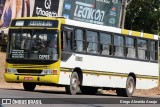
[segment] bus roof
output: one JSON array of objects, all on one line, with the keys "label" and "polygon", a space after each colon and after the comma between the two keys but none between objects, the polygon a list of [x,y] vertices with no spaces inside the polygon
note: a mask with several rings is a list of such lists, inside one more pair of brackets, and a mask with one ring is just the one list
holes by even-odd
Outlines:
[{"label": "bus roof", "polygon": [[108,32],[121,34],[134,36],[139,37],[145,38],[158,40],[158,35],[151,34],[147,33],[140,32],[131,30],[124,29],[108,26],[98,25],[84,22],[76,21],[64,18],[65,17],[58,16],[53,18],[49,17],[25,17],[14,19],[16,20],[25,19],[23,20],[32,19],[36,19],[51,20],[60,19],[65,20],[65,24],[74,26],[86,28],[98,30],[102,31],[106,31]]},{"label": "bus roof", "polygon": [[66,24],[69,25],[80,27],[92,29],[103,31],[107,31],[108,32],[121,34],[134,36],[139,37],[147,38],[151,39],[155,39],[158,40],[158,35],[151,34],[147,33],[140,32],[124,29],[118,28],[109,26],[105,26],[93,24],[84,22],[76,21],[68,19],[66,19]]}]

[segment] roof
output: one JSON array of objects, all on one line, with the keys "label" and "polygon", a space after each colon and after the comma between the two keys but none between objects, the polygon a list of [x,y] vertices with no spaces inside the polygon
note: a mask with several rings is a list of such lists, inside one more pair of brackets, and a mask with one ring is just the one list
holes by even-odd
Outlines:
[{"label": "roof", "polygon": [[73,25],[74,26],[87,28],[103,31],[107,31],[108,32],[121,34],[134,36],[139,37],[147,38],[151,39],[155,39],[158,40],[158,35],[151,34],[142,32],[135,31],[124,29],[114,27],[108,26],[98,25],[84,22],[76,21],[68,19],[66,19],[66,24],[69,25]]}]

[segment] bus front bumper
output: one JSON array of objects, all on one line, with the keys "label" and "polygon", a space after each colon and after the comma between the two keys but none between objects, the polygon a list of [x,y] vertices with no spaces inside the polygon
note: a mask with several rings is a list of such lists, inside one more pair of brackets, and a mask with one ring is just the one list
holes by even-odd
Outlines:
[{"label": "bus front bumper", "polygon": [[5,73],[4,76],[6,82],[19,83],[23,82],[27,82],[42,83],[51,83],[58,84],[59,79],[59,75],[41,75],[43,76],[39,75],[38,76],[36,75],[37,76],[31,75],[21,75],[15,74]]}]

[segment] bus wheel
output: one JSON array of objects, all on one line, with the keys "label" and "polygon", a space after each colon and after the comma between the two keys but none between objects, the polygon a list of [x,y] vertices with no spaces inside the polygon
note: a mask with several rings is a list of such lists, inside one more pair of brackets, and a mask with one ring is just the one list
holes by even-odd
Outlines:
[{"label": "bus wheel", "polygon": [[133,77],[131,76],[130,75],[127,79],[126,86],[126,88],[122,89],[117,89],[116,92],[118,96],[131,97],[132,96],[135,89],[135,81]]},{"label": "bus wheel", "polygon": [[66,92],[69,94],[73,95],[77,94],[80,90],[80,82],[79,77],[77,72],[73,72],[70,79],[70,85],[65,87],[66,88]]},{"label": "bus wheel", "polygon": [[85,94],[93,95],[97,93],[98,89],[97,87],[93,87],[83,86],[81,87],[81,91],[84,95]]},{"label": "bus wheel", "polygon": [[130,75],[127,79],[126,86],[126,88],[124,92],[124,96],[129,97],[131,97],[135,89],[135,85],[136,87],[135,82],[135,81],[133,77],[131,76]]},{"label": "bus wheel", "polygon": [[24,82],[23,85],[25,91],[34,91],[34,90],[36,86],[36,85],[37,84],[33,83]]}]

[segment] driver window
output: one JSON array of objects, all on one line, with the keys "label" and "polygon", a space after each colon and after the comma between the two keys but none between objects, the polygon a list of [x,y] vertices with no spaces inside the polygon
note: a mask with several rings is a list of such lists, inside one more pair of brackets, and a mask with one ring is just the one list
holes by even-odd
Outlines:
[{"label": "driver window", "polygon": [[62,39],[61,43],[62,41],[62,50],[71,50],[72,48],[72,35],[73,35],[71,31],[63,31],[62,34],[61,41]]}]

